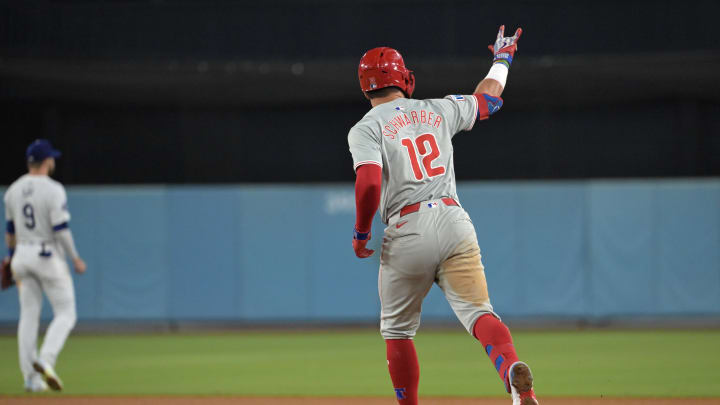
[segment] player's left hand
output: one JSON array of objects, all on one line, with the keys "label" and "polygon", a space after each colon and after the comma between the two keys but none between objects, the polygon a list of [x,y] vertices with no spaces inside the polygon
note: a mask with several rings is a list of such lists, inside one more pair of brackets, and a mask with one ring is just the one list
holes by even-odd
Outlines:
[{"label": "player's left hand", "polygon": [[365,234],[355,231],[352,244],[354,250],[357,257],[362,258],[366,258],[372,256],[375,250],[367,249],[366,246],[367,242],[372,238],[370,232]]},{"label": "player's left hand", "polygon": [[505,26],[501,24],[494,45],[488,45],[489,50],[493,53],[494,57],[493,63],[503,63],[509,68],[514,56],[514,54],[517,50],[517,43],[522,33],[522,28],[518,28],[512,37],[504,37]]},{"label": "player's left hand", "polygon": [[15,284],[10,266],[11,260],[9,256],[3,259],[0,268],[0,289],[4,290],[10,287]]},{"label": "player's left hand", "polygon": [[80,257],[76,257],[78,258],[73,259],[73,265],[76,273],[81,274],[85,273],[87,266],[83,259],[80,258]]}]

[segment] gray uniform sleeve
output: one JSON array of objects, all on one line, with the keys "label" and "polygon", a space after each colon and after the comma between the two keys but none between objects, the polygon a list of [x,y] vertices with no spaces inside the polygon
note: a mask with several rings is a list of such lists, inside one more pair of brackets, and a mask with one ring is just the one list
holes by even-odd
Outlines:
[{"label": "gray uniform sleeve", "polygon": [[12,211],[10,208],[8,198],[8,190],[4,195],[3,199],[5,210],[5,217],[6,221],[13,221],[12,215]]},{"label": "gray uniform sleeve", "polygon": [[468,131],[472,129],[478,116],[478,103],[476,96],[472,95],[447,95],[440,103],[453,135],[461,131]]},{"label": "gray uniform sleeve", "polygon": [[68,224],[71,218],[68,208],[66,191],[61,184],[53,194],[50,203],[50,217],[56,241],[62,246],[66,255],[73,259],[78,258],[78,253],[76,249],[73,237]]},{"label": "gray uniform sleeve", "polygon": [[12,214],[12,210],[9,204],[9,189],[4,195],[3,199],[4,203],[5,211],[6,226],[5,229],[6,233],[11,234],[15,234],[15,230],[14,221]]},{"label": "gray uniform sleeve", "polygon": [[65,252],[66,255],[73,259],[80,257],[76,249],[73,237],[71,232],[69,228],[65,228],[55,233],[55,238],[60,244]]},{"label": "gray uniform sleeve", "polygon": [[50,220],[54,231],[58,227],[68,223],[71,217],[67,205],[67,196],[65,190],[62,186],[59,186],[53,193],[51,201],[49,201],[50,207]]},{"label": "gray uniform sleeve", "polygon": [[354,170],[364,164],[375,164],[382,167],[382,163],[381,140],[368,129],[357,125],[350,129],[348,137],[349,148],[353,158],[353,166]]}]

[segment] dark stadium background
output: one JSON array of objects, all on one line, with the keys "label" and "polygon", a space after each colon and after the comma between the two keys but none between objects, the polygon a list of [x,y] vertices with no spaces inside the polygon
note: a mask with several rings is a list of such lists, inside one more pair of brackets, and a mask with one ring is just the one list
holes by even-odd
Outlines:
[{"label": "dark stadium background", "polygon": [[[67,387],[61,396],[27,396],[24,400],[107,403],[163,402],[244,403],[244,396],[276,405],[330,401],[369,404],[369,397],[394,402],[379,324],[378,274],[384,229],[377,214],[368,246],[378,252],[369,259],[359,260],[350,245],[356,209],[347,131],[370,109],[358,86],[357,65],[364,51],[377,46],[397,47],[417,76],[417,99],[471,92],[491,67],[490,45],[500,24],[524,30],[510,74],[502,112],[453,139],[458,195],[475,226],[493,308],[510,327],[521,358],[533,367],[541,403],[618,403],[708,404],[720,398],[720,344],[720,121],[720,1],[417,0],[0,0],[0,194],[25,171],[25,147],[36,138],[48,138],[63,152],[54,177],[66,185],[73,237],[89,271],[73,275],[78,321],[56,367]],[[423,302],[422,323],[416,341],[422,368],[421,395],[441,403],[495,403],[505,391],[482,347],[462,329],[440,288],[432,288]],[[18,287],[0,292],[0,400],[26,395],[17,361]],[[51,304],[43,304],[42,329],[52,320]],[[0,259],[9,252],[0,243]]]},{"label": "dark stadium background", "polygon": [[0,183],[8,184],[23,172],[24,147],[35,138],[46,137],[67,153],[58,168],[57,178],[66,184],[308,182],[349,181],[354,178],[346,141],[347,130],[369,109],[356,84],[356,64],[364,51],[381,44],[398,48],[416,74],[418,99],[472,91],[487,72],[491,59],[486,47],[494,38],[499,24],[525,29],[504,97],[503,113],[456,139],[456,171],[459,179],[538,179],[705,176],[720,176],[720,42],[716,28],[720,5],[717,1],[606,1],[532,0],[508,2],[464,1],[210,1],[76,0],[72,1],[4,1],[0,3],[0,129],[3,157],[0,161]]}]

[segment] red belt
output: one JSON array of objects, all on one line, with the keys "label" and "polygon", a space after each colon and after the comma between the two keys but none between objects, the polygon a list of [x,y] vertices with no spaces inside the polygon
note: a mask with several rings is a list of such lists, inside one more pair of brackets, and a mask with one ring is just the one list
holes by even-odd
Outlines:
[{"label": "red belt", "polygon": [[[418,202],[418,203],[411,204],[404,207],[400,210],[400,217],[419,211],[422,203]],[[446,197],[440,199],[445,205],[450,206],[460,206],[455,200],[451,198]]]}]

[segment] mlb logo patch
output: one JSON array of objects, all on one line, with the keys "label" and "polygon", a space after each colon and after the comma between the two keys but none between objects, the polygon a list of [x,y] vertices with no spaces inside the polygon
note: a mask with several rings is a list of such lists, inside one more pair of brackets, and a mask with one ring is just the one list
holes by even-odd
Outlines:
[{"label": "mlb logo patch", "polygon": [[459,101],[463,101],[465,100],[464,96],[460,95],[453,95],[454,98]]},{"label": "mlb logo patch", "polygon": [[433,208],[438,206],[439,205],[435,202],[431,202],[433,203],[429,203],[427,204],[429,208]]}]

